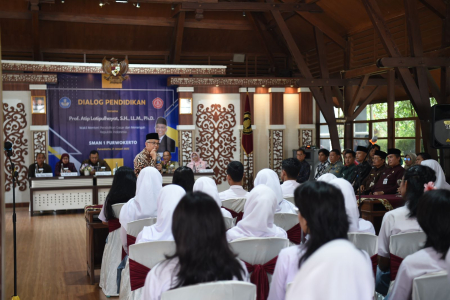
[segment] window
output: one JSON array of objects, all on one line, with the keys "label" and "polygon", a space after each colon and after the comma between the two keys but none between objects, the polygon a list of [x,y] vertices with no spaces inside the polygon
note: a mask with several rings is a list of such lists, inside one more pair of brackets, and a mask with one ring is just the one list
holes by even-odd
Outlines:
[{"label": "window", "polygon": [[[320,123],[319,128],[320,134],[319,143],[318,147],[326,149],[331,150],[333,149],[331,143],[329,128],[328,124],[327,124],[323,115],[319,109],[320,117]],[[341,149],[344,149],[344,124],[337,124],[338,134],[339,138],[339,142]],[[337,118],[341,118],[343,117],[343,113],[341,109],[335,108],[334,107],[335,117]]]}]

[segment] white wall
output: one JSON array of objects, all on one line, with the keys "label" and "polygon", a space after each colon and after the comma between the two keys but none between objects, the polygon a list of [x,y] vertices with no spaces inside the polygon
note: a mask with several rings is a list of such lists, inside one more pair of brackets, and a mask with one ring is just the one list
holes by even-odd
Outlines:
[{"label": "white wall", "polygon": [[[237,138],[236,139],[236,149],[233,153],[233,160],[240,161],[240,146],[241,148],[240,134],[239,130],[241,127],[242,120],[240,118],[240,93],[232,94],[216,94],[194,93],[193,96],[193,101],[194,109],[193,107],[194,123],[195,123],[197,118],[196,116],[198,104],[202,104],[206,107],[209,107],[213,104],[220,104],[223,109],[223,107],[228,108],[228,104],[233,104],[236,115],[236,125],[234,128],[233,137]],[[223,191],[229,188],[228,182],[224,182],[218,186],[219,192]],[[199,137],[197,125],[196,128],[195,137]],[[197,148],[197,143],[195,146],[195,151]]]},{"label": "white wall", "polygon": [[[31,91],[3,91],[3,102],[11,106],[17,106],[18,103],[23,103],[25,107],[27,125],[24,132],[24,137],[27,141],[28,151],[28,155],[24,155],[25,161],[25,166],[29,166],[34,160],[32,156],[33,156],[33,144],[32,140],[33,136],[30,130],[30,126],[32,122],[31,111]],[[27,189],[24,191],[20,191],[16,185],[16,202],[29,202],[29,186],[27,182]],[[12,203],[12,196],[12,190],[5,193],[5,203]],[[4,172],[4,167],[2,167],[2,172]]]},{"label": "white wall", "polygon": [[284,94],[283,100],[284,102],[284,123],[286,127],[284,134],[284,150],[283,157],[284,159],[292,157],[292,150],[299,148],[298,137],[299,111],[299,94]]},{"label": "white wall", "polygon": [[252,116],[254,119],[254,125],[256,126],[256,130],[253,131],[254,138],[255,172],[255,177],[258,172],[262,169],[269,167],[269,136],[270,114],[270,94],[254,94],[254,116]]}]

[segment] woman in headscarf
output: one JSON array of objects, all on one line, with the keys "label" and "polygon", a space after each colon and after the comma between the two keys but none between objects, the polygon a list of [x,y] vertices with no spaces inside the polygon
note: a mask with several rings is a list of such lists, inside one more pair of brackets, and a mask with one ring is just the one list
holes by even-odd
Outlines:
[{"label": "woman in headscarf", "polygon": [[223,208],[221,208],[222,204],[219,195],[217,187],[213,179],[206,177],[202,177],[198,179],[197,179],[194,185],[193,190],[194,191],[200,191],[207,194],[212,197],[217,204],[221,210],[223,216],[228,218],[232,218],[232,216],[230,212]]},{"label": "woman in headscarf", "polygon": [[192,169],[194,173],[198,173],[199,170],[203,170],[208,168],[208,164],[200,158],[200,156],[198,152],[193,152],[191,155],[191,162],[186,166]]},{"label": "woman in headscarf", "polygon": [[417,155],[414,153],[410,153],[406,155],[405,156],[405,165],[404,169],[406,170],[415,165],[416,163]]},{"label": "woman in headscarf", "polygon": [[316,180],[319,181],[330,183],[333,180],[338,178],[333,174],[329,173],[327,173],[322,175]]},{"label": "woman in headscarf", "polygon": [[270,169],[263,169],[259,171],[255,179],[254,184],[255,187],[259,185],[265,185],[271,189],[274,193],[276,197],[277,201],[277,206],[274,213],[296,213],[295,207],[292,203],[288,201],[283,198],[283,194],[278,175],[274,171]]},{"label": "woman in headscarf", "polygon": [[127,253],[127,224],[130,222],[146,218],[157,216],[157,199],[162,188],[162,177],[159,171],[153,167],[147,167],[142,169],[137,180],[136,196],[126,203],[122,208],[120,214],[119,221],[121,225],[121,239],[123,248]]},{"label": "woman in headscarf", "polygon": [[250,237],[274,237],[287,238],[287,232],[274,224],[274,213],[277,206],[277,199],[273,191],[265,185],[262,184],[257,186],[250,192],[244,207],[244,212],[243,219],[234,227],[227,231],[227,240],[230,242],[239,238]]},{"label": "woman in headscarf", "polygon": [[360,216],[355,195],[354,190],[350,183],[344,179],[338,178],[328,182],[337,187],[342,193],[344,197],[345,205],[346,212],[349,218],[349,232],[365,232],[370,233],[374,235],[376,234],[374,227],[372,223],[359,217]]},{"label": "woman in headscarf", "polygon": [[428,160],[423,161],[422,160],[421,165],[429,167],[435,171],[436,175],[436,180],[434,183],[435,188],[438,189],[443,189],[450,190],[450,184],[447,183],[443,169],[437,161],[432,159],[428,159]]},{"label": "woman in headscarf", "polygon": [[69,162],[69,154],[65,153],[63,154],[62,154],[60,159],[57,163],[55,167],[55,176],[61,176],[61,171],[66,172],[77,172],[76,168],[75,168],[74,164]]},{"label": "woman in headscarf", "polygon": [[[349,230],[349,219],[346,212],[344,197],[336,186],[323,182],[315,182],[311,181],[303,184],[294,191],[295,203],[299,210],[298,215],[300,226],[309,237],[305,244],[297,246],[292,246],[284,249],[279,253],[278,258],[272,279],[268,300],[281,300],[285,299],[287,284],[292,282],[300,268],[300,272],[307,267],[309,260],[313,259],[315,253],[320,251],[323,247],[336,241],[341,241],[357,262],[360,268],[365,271],[362,275],[364,280],[364,283],[361,289],[372,287],[357,295],[373,295],[373,273],[371,274],[371,263],[367,254],[361,255],[363,253],[356,249],[351,243],[347,241],[347,234]],[[324,297],[309,297],[299,290],[296,295],[296,299],[340,299],[340,293],[334,291],[334,296]],[[336,267],[332,274],[338,277],[341,272],[345,272],[347,266],[343,265],[339,265],[342,270]],[[325,271],[321,269],[322,276],[326,276]],[[348,298],[351,299],[371,299],[362,297],[360,298]],[[359,274],[350,274],[354,278]],[[324,289],[333,288],[334,284]],[[327,280],[333,282],[331,278]],[[296,288],[292,286],[291,289]]]},{"label": "woman in headscarf", "polygon": [[181,199],[186,193],[183,188],[177,185],[171,184],[162,188],[162,189],[158,197],[158,205],[157,222],[153,225],[149,226],[145,226],[143,229],[138,235],[136,239],[136,243],[140,243],[154,241],[166,241],[173,240],[172,229],[172,216],[175,209]]}]

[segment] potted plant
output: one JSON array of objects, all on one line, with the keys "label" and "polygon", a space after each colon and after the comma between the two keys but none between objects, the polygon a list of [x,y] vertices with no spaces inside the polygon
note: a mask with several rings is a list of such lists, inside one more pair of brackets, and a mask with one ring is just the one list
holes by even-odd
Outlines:
[{"label": "potted plant", "polygon": [[84,172],[85,177],[86,176],[89,176],[91,171],[93,170],[92,166],[89,164],[83,164],[80,170],[80,172]]}]

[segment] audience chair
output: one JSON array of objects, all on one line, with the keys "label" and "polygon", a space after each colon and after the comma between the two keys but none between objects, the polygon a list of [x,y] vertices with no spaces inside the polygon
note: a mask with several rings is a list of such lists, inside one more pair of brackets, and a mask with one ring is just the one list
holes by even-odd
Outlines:
[{"label": "audience chair", "polygon": [[303,233],[300,227],[299,222],[298,215],[290,213],[274,213],[274,224],[282,228],[287,232],[288,238],[291,241],[290,245],[298,245],[303,239]]},{"label": "audience chair", "polygon": [[243,212],[246,200],[246,198],[234,198],[236,199],[231,199],[223,200],[222,203],[222,208],[224,208],[232,214],[232,216],[235,220],[235,224],[236,224],[241,220],[243,216]]},{"label": "audience chair", "polygon": [[288,201],[295,205],[294,196],[293,194],[289,195],[283,195],[283,198]]},{"label": "audience chair", "polygon": [[106,296],[118,296],[117,275],[117,268],[125,255],[120,237],[120,224],[118,218],[120,214],[120,211],[124,204],[124,203],[112,205],[113,212],[116,217],[108,221],[109,233],[106,244],[104,249],[102,261],[99,287],[101,287],[103,292]]},{"label": "audience chair", "polygon": [[219,281],[217,282],[201,284],[178,288],[173,290],[170,290],[163,293],[161,299],[164,300],[183,300],[187,299],[204,300],[245,300],[256,300],[256,286],[247,282],[233,281]]},{"label": "audience chair", "polygon": [[223,217],[225,224],[226,230],[227,230],[233,227],[235,223],[235,220],[233,218],[227,217]]},{"label": "audience chair", "polygon": [[419,231],[421,232],[400,233],[402,234],[392,235],[390,238],[390,243],[389,247],[390,251],[390,264],[391,280],[389,289],[388,294],[391,293],[395,280],[398,270],[403,259],[407,256],[416,252],[422,248],[425,243],[426,239],[426,233]]},{"label": "audience chair", "polygon": [[[128,253],[130,246],[135,244],[137,235],[142,231],[145,226],[150,226],[156,223],[157,219],[155,216],[150,218],[143,219],[131,222],[127,224],[127,239]],[[129,278],[129,263],[127,259],[125,267],[122,271],[121,277],[120,288],[120,299],[128,299],[131,290]]]},{"label": "audience chair", "polygon": [[257,300],[265,300],[268,296],[270,283],[278,255],[281,250],[289,246],[289,240],[282,238],[255,238],[244,238],[235,240],[230,243],[232,249],[245,264],[250,275],[251,282],[257,286]]},{"label": "audience chair", "polygon": [[129,275],[128,282],[125,286],[124,278],[121,279],[124,284],[124,289],[122,289],[122,284],[121,282],[120,300],[141,300],[142,288],[144,286],[146,277],[149,271],[160,262],[166,259],[166,255],[174,255],[176,248],[174,241],[154,241],[152,242],[148,242],[131,245],[129,249],[129,258],[128,262],[129,270]]},{"label": "audience chair", "polygon": [[371,260],[374,274],[376,278],[377,263],[378,264],[377,260],[378,246],[378,237],[369,233],[363,233],[351,232],[353,233],[348,233],[348,237],[349,241],[353,243],[358,249],[363,250],[368,254]]},{"label": "audience chair", "polygon": [[420,276],[414,279],[413,284],[412,300],[426,300],[433,299],[446,300],[450,300],[450,286],[448,282],[447,275],[447,271],[443,271],[439,272],[431,273]]}]

